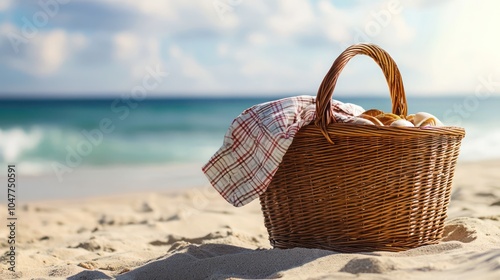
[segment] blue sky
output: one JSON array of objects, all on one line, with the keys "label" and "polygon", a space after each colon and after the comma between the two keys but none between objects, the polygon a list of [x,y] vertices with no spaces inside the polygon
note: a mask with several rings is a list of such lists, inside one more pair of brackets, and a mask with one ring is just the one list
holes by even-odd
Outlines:
[{"label": "blue sky", "polygon": [[[97,96],[126,93],[141,85],[152,68],[169,74],[148,90],[149,96],[196,95],[227,95],[232,96],[278,94],[286,93],[314,95],[320,83],[333,61],[346,46],[363,41],[376,43],[388,51],[396,61],[402,73],[408,96],[426,95],[472,94],[483,80],[489,80],[497,95],[500,84],[500,39],[498,35],[500,2],[492,0],[479,1],[445,0],[440,1],[422,0],[418,1],[398,0],[374,1],[304,1],[294,0],[270,1],[228,0],[181,1],[91,0],[84,1],[57,0],[25,1],[1,0],[0,8],[0,96],[50,95],[67,96]],[[335,92],[340,95],[357,95],[366,94],[387,95],[387,89],[382,73],[369,58],[359,57],[350,62],[342,74]]]}]

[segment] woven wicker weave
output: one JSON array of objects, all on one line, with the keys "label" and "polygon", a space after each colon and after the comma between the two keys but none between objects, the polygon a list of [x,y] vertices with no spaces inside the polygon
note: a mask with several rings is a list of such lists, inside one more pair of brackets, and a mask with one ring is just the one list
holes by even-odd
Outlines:
[{"label": "woven wicker weave", "polygon": [[390,127],[335,123],[329,109],[333,91],[339,74],[348,61],[358,53],[372,57],[382,68],[390,89],[393,114],[407,115],[407,105],[402,81],[398,68],[390,56],[378,46],[370,44],[358,44],[350,47],[337,58],[321,84],[317,96],[317,118],[315,123],[302,128],[295,137],[266,192],[259,197],[271,245],[277,248],[305,247],[326,249],[344,252],[352,252],[382,250],[387,251],[400,251],[424,245],[438,243],[442,236],[443,226],[450,197],[451,186],[461,141],[465,134],[464,129],[456,127],[428,127],[424,128]]}]

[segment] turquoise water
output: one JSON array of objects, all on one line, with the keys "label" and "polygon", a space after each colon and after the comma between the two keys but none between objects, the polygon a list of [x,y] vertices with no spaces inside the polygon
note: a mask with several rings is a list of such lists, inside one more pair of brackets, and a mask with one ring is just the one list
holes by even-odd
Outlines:
[{"label": "turquoise water", "polygon": [[[261,98],[161,99],[130,103],[117,99],[81,100],[0,100],[0,163],[23,163],[27,169],[40,170],[49,170],[53,163],[95,166],[112,165],[135,165],[150,164],[204,162],[217,150],[222,143],[223,137],[232,120],[245,109],[256,104],[280,98],[280,97]],[[461,160],[478,160],[492,158],[500,158],[500,98],[477,99],[472,95],[468,97],[426,98],[408,98],[409,113],[424,111],[434,114],[446,124],[466,127],[467,135],[462,145]],[[390,102],[388,98],[338,98],[341,102],[351,102],[362,106],[366,109],[375,108],[390,112]]]}]

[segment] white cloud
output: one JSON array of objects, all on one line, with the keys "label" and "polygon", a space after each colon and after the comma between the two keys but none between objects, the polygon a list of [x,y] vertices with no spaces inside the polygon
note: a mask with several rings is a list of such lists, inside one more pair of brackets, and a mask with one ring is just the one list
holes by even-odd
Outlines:
[{"label": "white cloud", "polygon": [[286,37],[301,33],[306,32],[315,19],[315,16],[311,6],[308,1],[294,0],[280,0],[278,3],[278,8],[274,15],[269,18],[268,23],[271,29],[278,35]]},{"label": "white cloud", "polygon": [[124,0],[106,0],[113,5],[123,5],[128,6],[139,11],[144,14],[152,15],[161,17],[167,20],[173,19],[177,19],[176,10],[181,6],[183,1],[146,1]]},{"label": "white cloud", "polygon": [[[130,1],[125,1],[129,4],[138,6],[141,11],[147,14],[155,14],[161,16],[170,18],[175,16],[174,8],[172,4],[174,2],[170,1],[140,1],[128,0]],[[123,0],[119,1],[123,3]]]},{"label": "white cloud", "polygon": [[88,38],[84,35],[80,33],[76,33],[71,35],[71,48],[74,50],[79,50],[83,49],[87,47],[89,43]]},{"label": "white cloud", "polygon": [[224,43],[221,43],[217,45],[217,52],[219,56],[223,57],[227,55],[229,50],[229,46],[228,45]]},{"label": "white cloud", "polygon": [[2,12],[8,10],[11,5],[11,0],[3,0],[1,1],[0,2],[0,12]]},{"label": "white cloud", "polygon": [[478,76],[486,76],[493,75],[495,81],[500,79],[500,58],[497,54],[500,41],[498,34],[498,19],[497,12],[500,8],[500,1],[482,1],[480,6],[468,1],[460,1],[449,3],[440,17],[436,35],[437,41],[431,46],[428,59],[426,60],[429,70],[428,75],[435,79],[430,88],[439,91],[462,91],[473,92],[478,82]]},{"label": "white cloud", "polygon": [[413,0],[411,1],[404,1],[404,5],[407,6],[425,9],[426,8],[432,8],[436,6],[438,6],[442,4],[446,4],[447,2],[451,2],[451,0],[438,0],[440,1],[432,0]]},{"label": "white cloud", "polygon": [[[143,32],[149,32],[151,29],[156,31],[160,30],[171,34],[179,32],[188,31],[192,29],[202,28],[213,31],[228,30],[233,30],[240,25],[239,13],[241,9],[239,1],[221,1],[230,8],[221,15],[214,6],[214,1],[201,1],[197,2],[183,1],[147,1],[125,0],[105,0],[104,2],[112,7],[118,5],[129,8],[139,20],[139,26],[134,26]],[[148,27],[143,29],[144,25]]]},{"label": "white cloud", "polygon": [[114,43],[114,54],[116,61],[122,65],[122,68],[128,69],[131,79],[134,80],[141,79],[144,75],[144,69],[148,66],[160,64],[161,66],[163,62],[160,54],[161,52],[158,39],[148,35],[144,36],[134,33],[127,32],[115,35],[113,39]]},{"label": "white cloud", "polygon": [[113,41],[115,45],[115,55],[117,59],[127,60],[132,57],[136,57],[139,53],[139,41],[138,37],[134,34],[130,32],[120,32],[122,33],[114,34]]},{"label": "white cloud", "polygon": [[267,43],[267,39],[265,35],[261,33],[255,33],[252,33],[247,36],[247,41],[251,44],[257,46],[264,45]]},{"label": "white cloud", "polygon": [[213,78],[209,71],[204,68],[194,57],[184,53],[178,46],[174,45],[169,48],[169,54],[173,57],[178,70],[186,77],[192,79],[196,81],[207,83],[212,83]]},{"label": "white cloud", "polygon": [[324,65],[319,65],[314,57],[308,55],[307,67],[299,67],[304,62],[298,57],[285,55],[277,57],[275,53],[266,52],[265,49],[256,51],[254,47],[249,44],[234,51],[231,56],[234,60],[231,64],[233,68],[222,76],[225,82],[222,85],[218,84],[219,87],[230,86],[224,90],[232,92],[251,92],[282,93],[287,91],[294,92],[300,92],[304,94],[314,94],[322,78],[326,72]]},{"label": "white cloud", "polygon": [[394,16],[391,23],[395,32],[390,36],[398,38],[398,43],[408,43],[414,41],[416,38],[416,33],[415,29],[408,25],[407,21],[402,17],[400,16]]},{"label": "white cloud", "polygon": [[36,33],[34,37],[30,39],[17,39],[15,47],[8,38],[21,37],[22,32],[16,27],[8,23],[0,25],[0,33],[4,38],[0,45],[4,50],[0,57],[1,61],[13,68],[33,76],[44,77],[57,74],[58,71],[71,56],[73,54],[85,48],[88,44],[88,39],[82,34],[78,33],[70,34],[62,29],[58,29]]},{"label": "white cloud", "polygon": [[9,34],[16,32],[20,32],[19,31],[16,26],[15,26],[9,22],[5,22],[1,24],[0,25],[0,35],[1,35],[0,39],[6,40],[4,39],[7,38]]},{"label": "white cloud", "polygon": [[171,56],[177,59],[181,57],[182,56],[182,52],[180,48],[179,47],[174,45],[175,46],[170,47],[169,52]]},{"label": "white cloud", "polygon": [[40,32],[33,38],[27,42],[24,50],[17,56],[12,56],[9,60],[11,65],[19,70],[37,76],[47,76],[55,73],[62,65],[68,56],[69,49],[68,47],[69,39],[67,33],[63,30],[56,30],[44,33]]},{"label": "white cloud", "polygon": [[139,55],[129,62],[129,66],[131,70],[133,80],[134,79],[141,79],[144,75],[144,69],[149,66],[150,67],[153,65],[159,65],[163,68],[163,60],[161,57],[161,53],[160,44],[157,38],[151,37],[140,39],[140,51]]},{"label": "white cloud", "polygon": [[338,42],[347,42],[352,39],[349,34],[348,30],[352,29],[352,24],[350,16],[348,14],[337,8],[329,1],[323,0],[318,3],[319,14],[318,16],[321,21],[320,22],[321,26],[320,27],[324,33],[331,41]]},{"label": "white cloud", "polygon": [[51,73],[57,70],[62,64],[67,56],[68,46],[68,40],[67,36],[65,32],[61,30],[49,32],[45,38],[41,38],[39,45],[40,49],[39,56],[41,58],[40,62],[39,73]]}]

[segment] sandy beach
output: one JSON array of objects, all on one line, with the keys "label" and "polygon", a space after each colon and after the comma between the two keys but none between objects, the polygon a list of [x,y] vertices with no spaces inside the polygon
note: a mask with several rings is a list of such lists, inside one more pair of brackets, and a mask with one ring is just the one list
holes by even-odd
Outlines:
[{"label": "sandy beach", "polygon": [[[21,201],[17,205],[16,252],[16,273],[8,272],[7,256],[2,257],[0,279],[234,279],[282,278],[287,279],[500,279],[500,160],[458,164],[444,236],[440,244],[422,247],[399,253],[377,252],[346,254],[323,250],[297,248],[288,250],[270,249],[258,200],[241,208],[235,208],[226,202],[205,182],[198,180],[195,186],[181,182],[182,178],[167,177],[169,188],[161,189],[161,180],[145,176],[130,183],[143,183],[145,192],[130,192],[97,196],[99,187],[105,189],[96,179],[92,184],[95,191],[92,196]],[[2,254],[10,250],[4,226],[0,239],[0,247]],[[2,201],[0,219],[7,222],[7,206]],[[192,166],[193,178],[202,178],[200,167]],[[82,181],[69,178],[66,185]],[[31,176],[25,182],[44,179]],[[120,182],[127,191],[126,181],[122,177]],[[191,174],[185,167],[182,174]]]}]

